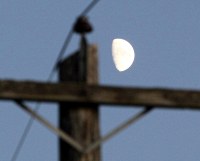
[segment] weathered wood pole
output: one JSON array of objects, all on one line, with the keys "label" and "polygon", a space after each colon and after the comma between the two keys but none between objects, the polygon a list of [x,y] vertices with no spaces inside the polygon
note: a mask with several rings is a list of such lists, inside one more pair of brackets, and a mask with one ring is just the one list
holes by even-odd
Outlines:
[{"label": "weathered wood pole", "polygon": [[[85,105],[80,104],[66,103],[60,103],[59,114],[59,122],[60,128],[66,132],[83,146],[85,147],[100,138],[98,105],[84,104]],[[97,47],[94,45],[87,45],[86,39],[82,36],[80,51],[73,54],[64,60],[60,65],[60,69],[59,78],[61,82],[69,81],[78,82],[76,83],[97,84],[98,82],[98,72]],[[87,154],[82,154],[65,142],[60,139],[59,142],[60,161],[101,161],[100,151],[100,147],[94,150]]]}]

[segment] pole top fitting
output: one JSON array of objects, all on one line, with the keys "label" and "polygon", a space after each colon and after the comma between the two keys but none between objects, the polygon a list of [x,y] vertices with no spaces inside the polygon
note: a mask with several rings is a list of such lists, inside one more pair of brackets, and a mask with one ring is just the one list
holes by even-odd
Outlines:
[{"label": "pole top fitting", "polygon": [[79,16],[81,17],[78,17],[75,23],[73,28],[74,32],[81,34],[89,33],[92,32],[93,29],[91,25],[88,20],[88,18],[84,16]]}]

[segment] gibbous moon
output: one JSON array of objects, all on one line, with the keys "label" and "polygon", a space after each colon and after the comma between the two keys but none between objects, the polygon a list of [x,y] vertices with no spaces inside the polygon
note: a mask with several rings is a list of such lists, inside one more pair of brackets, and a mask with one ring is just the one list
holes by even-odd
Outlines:
[{"label": "gibbous moon", "polygon": [[128,69],[132,64],[134,60],[135,56],[134,50],[131,44],[127,41],[123,39],[114,39],[112,42],[112,55],[114,63],[118,71],[124,71]]}]

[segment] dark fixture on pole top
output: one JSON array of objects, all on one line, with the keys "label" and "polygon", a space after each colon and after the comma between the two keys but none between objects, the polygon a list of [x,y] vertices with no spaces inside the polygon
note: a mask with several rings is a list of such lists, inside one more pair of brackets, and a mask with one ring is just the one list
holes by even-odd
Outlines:
[{"label": "dark fixture on pole top", "polygon": [[83,16],[79,17],[78,17],[76,22],[75,23],[73,28],[74,32],[81,34],[84,34],[92,32],[93,30],[92,26],[89,22],[87,17]]}]

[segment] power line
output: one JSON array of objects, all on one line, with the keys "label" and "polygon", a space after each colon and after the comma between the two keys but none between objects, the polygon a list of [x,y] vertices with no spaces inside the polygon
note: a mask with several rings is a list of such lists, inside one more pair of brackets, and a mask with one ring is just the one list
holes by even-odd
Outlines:
[{"label": "power line", "polygon": [[[19,154],[24,143],[33,124],[34,120],[34,118],[32,117],[30,117],[26,126],[22,134],[18,143],[14,152],[12,156],[11,161],[16,161]],[[51,82],[51,81],[56,70],[58,66],[58,65],[62,58],[67,48],[72,37],[73,30],[70,30],[70,31],[67,36],[61,49],[59,53],[55,63],[51,71],[47,80],[47,82]],[[40,108],[41,104],[42,103],[37,103],[34,109],[34,112],[38,112]]]},{"label": "power line", "polygon": [[66,50],[68,46],[73,35],[73,29],[71,29],[68,34],[59,53],[55,63],[52,69],[50,75],[49,73],[48,81],[52,80],[53,76],[55,72],[58,68],[59,65]]},{"label": "power line", "polygon": [[32,118],[35,118],[36,119],[42,124],[58,135],[58,136],[64,140],[78,151],[81,152],[83,152],[83,148],[82,145],[81,145],[70,136],[60,129],[54,126],[43,117],[34,111],[29,107],[22,102],[23,101],[18,101],[16,100],[17,105],[22,109],[26,111],[28,114],[32,116]]},{"label": "power line", "polygon": [[[33,124],[34,120],[34,118],[32,117],[30,117],[22,134],[18,143],[14,152],[12,156],[11,161],[16,161],[16,160],[18,156],[25,141],[25,139],[26,139],[29,132]],[[35,107],[34,112],[37,112],[39,109],[40,105],[38,102],[37,105]]]},{"label": "power line", "polygon": [[[68,34],[59,53],[55,63],[51,71],[47,80],[47,82],[50,82],[52,80],[53,76],[59,65],[68,46],[70,42],[73,35],[73,29],[72,27]],[[32,126],[34,121],[34,118],[32,117],[30,117],[19,141],[13,154],[11,158],[11,161],[16,161],[19,154],[25,141]],[[94,6],[100,1],[98,0],[94,0],[82,11],[79,17],[84,16],[89,13]],[[39,111],[41,104],[42,103],[37,103],[33,111],[37,113]]]},{"label": "power line", "polygon": [[90,12],[93,7],[94,9],[94,6],[100,1],[98,0],[93,0],[83,11],[80,15],[80,16],[84,16]]}]

